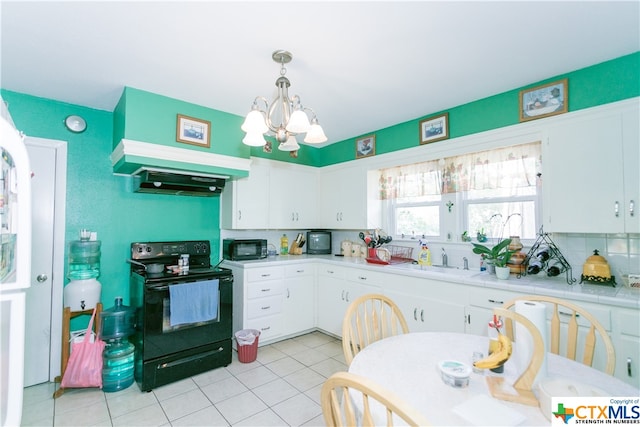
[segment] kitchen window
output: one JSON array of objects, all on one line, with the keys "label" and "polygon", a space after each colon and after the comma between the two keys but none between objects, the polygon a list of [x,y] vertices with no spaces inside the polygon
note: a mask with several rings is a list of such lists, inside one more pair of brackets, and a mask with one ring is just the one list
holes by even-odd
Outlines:
[{"label": "kitchen window", "polygon": [[408,165],[404,165],[380,170],[379,189],[386,220],[386,226],[398,238],[424,238],[434,240],[452,240],[452,233],[461,234],[465,229],[474,239],[477,232],[483,232],[488,238],[518,235],[525,239],[535,239],[540,223],[540,199],[539,172],[541,168],[541,144],[537,142],[472,153]]}]

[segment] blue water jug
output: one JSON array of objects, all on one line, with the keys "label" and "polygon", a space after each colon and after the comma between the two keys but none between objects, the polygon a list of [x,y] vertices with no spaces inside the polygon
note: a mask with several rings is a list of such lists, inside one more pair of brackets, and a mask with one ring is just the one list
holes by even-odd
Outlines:
[{"label": "blue water jug", "polygon": [[128,388],[134,381],[134,352],[135,348],[133,344],[129,342],[127,338],[121,338],[108,341],[103,352],[103,366],[102,375],[104,392],[116,392]]}]

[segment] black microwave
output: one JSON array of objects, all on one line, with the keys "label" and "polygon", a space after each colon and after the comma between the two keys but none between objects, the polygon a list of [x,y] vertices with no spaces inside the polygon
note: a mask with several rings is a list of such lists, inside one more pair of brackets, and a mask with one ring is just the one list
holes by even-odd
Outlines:
[{"label": "black microwave", "polygon": [[331,254],[332,250],[332,245],[331,232],[323,230],[312,230],[307,232],[307,254]]},{"label": "black microwave", "polygon": [[253,260],[265,258],[267,257],[267,240],[263,239],[223,239],[223,258],[229,260]]}]

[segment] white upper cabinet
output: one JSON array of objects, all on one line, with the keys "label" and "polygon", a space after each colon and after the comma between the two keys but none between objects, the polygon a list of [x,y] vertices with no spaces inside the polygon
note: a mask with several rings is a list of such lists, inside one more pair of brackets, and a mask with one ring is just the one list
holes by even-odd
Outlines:
[{"label": "white upper cabinet", "polygon": [[638,214],[639,168],[638,106],[637,102],[624,108],[614,108],[579,114],[574,118],[563,120],[549,127],[546,151],[543,162],[544,231],[556,232],[599,233],[637,233],[640,229],[640,222]]},{"label": "white upper cabinet", "polygon": [[270,187],[269,218],[270,228],[284,229],[317,228],[317,213],[318,175],[316,168],[281,162],[274,162],[270,170]]},{"label": "white upper cabinet", "polygon": [[269,165],[253,162],[250,168],[250,172],[249,177],[227,182],[227,183],[221,195],[221,227],[224,229],[265,229],[269,226],[268,221],[267,208],[269,201]]},{"label": "white upper cabinet", "polygon": [[367,175],[366,171],[352,164],[348,167],[336,168],[326,167],[321,170],[320,183],[320,227],[331,229],[358,229],[367,228]]}]

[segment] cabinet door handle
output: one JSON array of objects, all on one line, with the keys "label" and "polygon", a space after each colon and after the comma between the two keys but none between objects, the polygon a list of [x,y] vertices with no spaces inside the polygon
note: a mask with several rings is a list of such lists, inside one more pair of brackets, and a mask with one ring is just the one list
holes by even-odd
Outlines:
[{"label": "cabinet door handle", "polygon": [[424,309],[422,309],[421,312],[421,321],[424,322]]},{"label": "cabinet door handle", "polygon": [[629,212],[631,217],[633,217],[634,216],[635,204],[633,200],[630,200],[629,207]]},{"label": "cabinet door handle", "polygon": [[349,302],[350,302],[349,297],[349,293],[347,290],[346,297],[346,301]]},{"label": "cabinet door handle", "polygon": [[414,308],[413,316],[414,314],[414,320],[418,321],[417,320],[417,308]]},{"label": "cabinet door handle", "polygon": [[500,304],[500,305],[504,304],[504,301],[496,300],[492,299],[488,299],[488,302],[495,304]]},{"label": "cabinet door handle", "polygon": [[295,214],[296,213],[292,212],[292,217],[291,215],[292,221],[295,221]]},{"label": "cabinet door handle", "polygon": [[296,215],[296,221],[299,221],[299,213],[296,212],[295,217]]},{"label": "cabinet door handle", "polygon": [[264,288],[266,289],[261,289],[261,292],[269,292],[270,290],[270,288]]},{"label": "cabinet door handle", "polygon": [[344,220],[343,219],[343,214],[344,213],[340,212],[340,221]]},{"label": "cabinet door handle", "polygon": [[[564,312],[560,310],[558,310],[558,312],[559,314],[564,316],[573,317],[574,314],[572,313]],[[579,313],[575,313],[575,317],[578,318],[580,317]]]},{"label": "cabinet door handle", "polygon": [[266,331],[270,329],[270,326],[266,327],[260,329],[263,331]]},{"label": "cabinet door handle", "polygon": [[345,298],[345,294],[344,289],[341,294],[341,298],[344,302]]},{"label": "cabinet door handle", "polygon": [[367,280],[367,277],[365,276],[358,276],[358,279],[361,280]]},{"label": "cabinet door handle", "polygon": [[627,372],[629,377],[633,377],[632,376],[631,363],[632,365],[631,359],[629,356],[627,359]]},{"label": "cabinet door handle", "polygon": [[296,273],[304,273],[305,272],[304,268],[303,270],[296,270]]},{"label": "cabinet door handle", "polygon": [[242,218],[241,210],[238,210],[238,220],[241,220]]},{"label": "cabinet door handle", "polygon": [[265,306],[260,308],[263,310],[267,310],[270,309],[270,306]]},{"label": "cabinet door handle", "polygon": [[338,211],[336,214],[336,221],[340,221],[339,220],[340,213]]},{"label": "cabinet door handle", "polygon": [[288,287],[287,290],[287,294],[286,298],[289,299],[290,297],[290,291]]},{"label": "cabinet door handle", "polygon": [[614,211],[615,217],[619,217],[619,202],[617,201],[615,201],[614,207]]},{"label": "cabinet door handle", "polygon": [[334,274],[334,271],[330,270],[326,270],[327,273],[330,274]]}]

